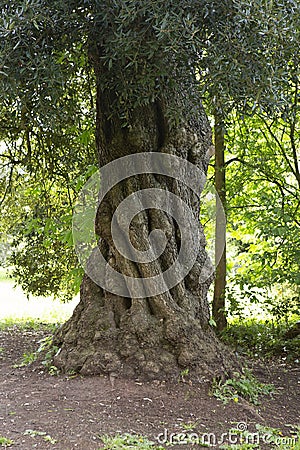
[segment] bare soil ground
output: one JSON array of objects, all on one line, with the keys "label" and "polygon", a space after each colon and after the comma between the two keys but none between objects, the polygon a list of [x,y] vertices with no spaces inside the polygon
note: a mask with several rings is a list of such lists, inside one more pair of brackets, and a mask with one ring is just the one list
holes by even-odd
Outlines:
[{"label": "bare soil ground", "polygon": [[[221,443],[228,441],[228,435],[221,437],[232,427],[254,431],[256,424],[279,428],[284,436],[291,436],[292,426],[300,425],[300,368],[287,366],[283,364],[254,364],[254,372],[261,381],[274,384],[276,391],[272,396],[263,398],[259,406],[254,406],[241,399],[237,403],[231,402],[225,405],[219,400],[209,394],[210,382],[204,379],[199,384],[181,380],[177,383],[163,382],[142,383],[138,380],[132,381],[116,379],[114,383],[106,377],[52,376],[32,366],[14,367],[22,357],[23,353],[36,350],[38,341],[44,336],[42,331],[21,331],[14,329],[0,332],[0,435],[14,440],[13,448],[26,449],[95,450],[103,446],[100,436],[105,434],[136,433],[146,436],[157,442],[157,436],[161,434],[160,438],[161,442],[174,440],[171,433],[195,433],[199,436],[207,436],[208,442],[215,448],[221,448]],[[203,448],[200,444],[183,443],[170,448],[185,450]],[[260,448],[274,448],[266,439],[261,437]],[[294,448],[291,444],[287,444],[286,448]],[[47,433],[40,436],[37,432]]]}]

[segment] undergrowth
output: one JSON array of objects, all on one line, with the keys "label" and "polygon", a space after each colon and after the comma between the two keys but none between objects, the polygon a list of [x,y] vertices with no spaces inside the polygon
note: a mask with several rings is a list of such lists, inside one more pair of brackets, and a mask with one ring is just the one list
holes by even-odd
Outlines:
[{"label": "undergrowth", "polygon": [[13,367],[21,367],[29,365],[33,363],[39,359],[42,365],[43,365],[50,375],[58,375],[59,371],[57,367],[52,364],[53,357],[59,350],[58,346],[53,345],[53,336],[49,335],[40,340],[38,349],[34,352],[24,353],[20,362]]},{"label": "undergrowth", "polygon": [[279,322],[275,323],[267,320],[263,321],[258,321],[254,319],[246,319],[230,322],[227,328],[222,334],[222,340],[234,348],[238,352],[251,357],[268,359],[279,358],[289,363],[294,363],[298,364],[300,361],[300,333],[293,338],[288,337],[290,331],[296,326],[297,322],[295,321],[289,323],[283,322]]},{"label": "undergrowth", "polygon": [[214,379],[212,384],[211,391],[212,395],[219,399],[225,404],[232,400],[235,402],[239,402],[239,397],[243,398],[253,404],[258,405],[259,403],[259,397],[263,395],[268,395],[275,391],[273,385],[268,384],[264,384],[258,381],[249,370],[244,370],[243,374],[235,373],[233,378],[228,378],[225,382],[222,380],[218,380]]}]

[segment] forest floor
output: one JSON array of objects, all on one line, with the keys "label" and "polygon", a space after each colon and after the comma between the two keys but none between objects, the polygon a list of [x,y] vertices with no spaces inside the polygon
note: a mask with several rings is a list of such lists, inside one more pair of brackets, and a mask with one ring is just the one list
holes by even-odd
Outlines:
[{"label": "forest floor", "polygon": [[[225,404],[210,394],[210,382],[206,380],[196,384],[180,378],[177,383],[157,382],[142,383],[138,380],[131,381],[120,379],[115,380],[114,387],[108,378],[103,376],[88,377],[59,375],[53,376],[32,366],[17,367],[24,354],[36,351],[38,341],[45,335],[43,331],[26,331],[12,328],[0,332],[0,436],[13,440],[12,448],[27,449],[91,450],[103,448],[102,436],[128,433],[146,436],[158,446],[160,441],[161,448],[181,449],[185,450],[203,448],[208,444],[214,448],[255,448],[249,444],[257,443],[260,448],[300,448],[298,440],[293,436],[300,424],[300,368],[279,363],[254,363],[253,370],[258,379],[265,383],[272,383],[275,387],[275,392],[270,396],[264,396],[257,407],[239,398],[237,402],[231,401]],[[242,435],[246,437],[245,430],[249,432],[243,446],[231,446],[242,439],[234,432],[229,432],[233,428],[239,430]],[[177,439],[183,439],[183,432],[186,440],[169,447]],[[130,448],[147,448],[137,445]]]}]

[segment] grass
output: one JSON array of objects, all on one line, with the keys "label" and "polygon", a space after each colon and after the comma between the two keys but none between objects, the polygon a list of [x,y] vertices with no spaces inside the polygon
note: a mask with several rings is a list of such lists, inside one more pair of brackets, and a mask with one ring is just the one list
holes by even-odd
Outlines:
[{"label": "grass", "polygon": [[[9,279],[4,270],[0,268],[0,330],[8,330],[15,329],[27,331],[32,330],[38,331],[43,330],[52,335],[58,325],[66,321],[71,315],[80,298],[75,298],[71,303],[65,303],[51,298],[31,297],[28,299],[20,287],[15,288],[13,280]],[[57,348],[52,345],[52,338],[48,336],[41,341],[38,350],[34,352],[24,353],[22,359],[15,367],[26,366],[34,362],[42,353],[43,357],[42,363],[51,375],[57,375],[58,371],[56,367],[51,365],[53,354],[57,353]],[[4,349],[0,347],[0,354]]]},{"label": "grass", "polygon": [[0,267],[0,329],[16,326],[22,329],[40,329],[41,324],[51,326],[51,324],[63,323],[69,318],[78,302],[79,298],[75,298],[72,302],[67,303],[63,303],[58,299],[54,300],[50,297],[46,298],[32,296],[28,299],[20,287],[14,287],[14,281],[9,279],[4,269]]},{"label": "grass", "polygon": [[[288,450],[300,450],[300,430],[298,425],[285,425],[289,427],[289,436],[284,435],[281,430],[256,423],[252,432],[248,431],[246,423],[238,423],[236,427],[230,428],[227,433],[222,434],[222,437],[210,433],[205,435],[194,433],[185,435],[181,433],[176,434],[172,433],[164,443],[165,447],[160,446],[146,437],[141,435],[131,434],[126,433],[113,436],[107,435],[99,436],[103,443],[103,445],[100,450],[163,450],[167,447],[173,448],[173,446],[190,444],[194,448],[201,448],[205,447],[214,448],[217,441],[221,446],[217,447],[223,450],[243,450],[254,449],[261,450],[267,444],[269,449]],[[184,441],[181,439],[185,437]]]},{"label": "grass", "polygon": [[101,448],[101,450],[131,450],[135,449],[142,450],[164,450],[164,448],[156,445],[153,441],[148,440],[148,438],[140,435],[133,435],[125,433],[124,435],[117,435],[112,437],[107,435],[103,436],[100,436],[100,438],[104,444],[104,447]]},{"label": "grass", "polygon": [[0,435],[0,444],[1,446],[7,448],[5,447],[9,447],[13,445],[14,444],[14,440],[13,442],[12,440],[7,438]]}]

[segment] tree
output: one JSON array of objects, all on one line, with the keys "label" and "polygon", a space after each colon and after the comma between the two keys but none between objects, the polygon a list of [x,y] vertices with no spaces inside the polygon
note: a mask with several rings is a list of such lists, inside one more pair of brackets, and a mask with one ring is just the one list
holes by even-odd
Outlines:
[{"label": "tree", "polygon": [[[285,6],[258,1],[251,7],[236,2],[176,1],[159,2],[119,0],[67,2],[36,0],[31,4],[21,1],[2,4],[1,46],[3,82],[1,95],[4,99],[3,108],[10,119],[9,124],[19,121],[27,129],[35,125],[56,127],[63,118],[66,88],[71,80],[75,80],[79,70],[93,66],[96,82],[96,140],[100,168],[122,157],[151,152],[170,155],[180,174],[179,156],[185,169],[187,162],[205,173],[208,165],[208,151],[211,144],[211,130],[201,103],[199,79],[205,83],[207,73],[211,84],[226,83],[231,93],[243,101],[254,86],[258,96],[278,92],[277,70],[286,59],[285,51],[296,33],[292,18],[297,6],[291,1]],[[187,368],[199,374],[223,371],[232,366],[232,356],[226,355],[209,324],[209,310],[206,295],[213,275],[205,250],[205,240],[201,224],[191,225],[187,220],[186,227],[199,237],[200,244],[191,270],[181,281],[161,292],[145,294],[141,299],[125,282],[126,293],[119,295],[98,285],[86,274],[81,285],[81,300],[72,317],[55,336],[55,344],[61,348],[53,361],[64,370],[74,369],[83,373],[107,373],[134,376],[163,377]],[[158,168],[150,164],[148,173],[127,178],[116,184],[104,198],[97,211],[95,227],[99,238],[99,248],[109,265],[124,276],[146,280],[167,271],[179,257],[181,247],[185,246],[179,224],[186,210],[180,201],[168,211],[150,206],[140,197],[135,201],[143,206],[130,223],[129,231],[134,259],[125,258],[117,247],[111,231],[114,213],[120,203],[128,196],[142,190],[157,189],[184,201],[193,218],[198,220],[199,202],[189,187],[182,180],[162,176],[167,170],[162,159],[158,157]],[[150,250],[156,255],[162,241],[149,239],[158,228],[167,236],[164,252],[154,261],[138,262],[134,260],[135,253]],[[118,216],[119,238],[128,244],[122,216]],[[231,69],[228,79],[228,67],[233,62],[237,72]],[[190,243],[190,255],[195,251],[193,238]],[[175,209],[179,211],[176,221],[172,215]],[[224,39],[224,32],[229,40],[230,49]],[[76,113],[72,102],[70,116]],[[288,41],[280,39],[289,33]],[[271,28],[276,22],[276,34]],[[273,60],[280,53],[280,60]]]},{"label": "tree", "polygon": [[[250,6],[242,2],[236,6],[239,18],[236,30],[232,29],[231,16],[228,15],[220,20],[220,31],[214,44],[207,56],[209,62],[207,71],[203,82],[205,87],[207,104],[215,119],[215,140],[216,146],[215,175],[215,184],[218,195],[217,206],[220,200],[226,210],[226,192],[225,175],[228,164],[225,160],[225,153],[226,143],[235,151],[239,151],[239,146],[235,142],[235,135],[228,140],[226,135],[236,129],[236,121],[250,119],[255,113],[262,114],[266,118],[275,120],[279,116],[286,117],[290,109],[290,120],[295,121],[296,104],[291,108],[291,88],[299,76],[298,70],[299,50],[293,44],[294,39],[293,34],[283,24],[288,16],[295,21],[294,32],[299,33],[299,22],[295,15],[294,2],[285,3],[286,9],[276,2],[267,5],[255,0]],[[212,313],[218,331],[222,331],[227,325],[225,306],[227,265],[226,266],[226,244],[224,250],[219,256],[216,248],[217,259],[216,273],[212,306]],[[217,213],[215,237],[217,241],[226,243],[226,224],[223,216]],[[254,36],[257,32],[261,39],[259,44],[252,39],[245,39],[241,32],[240,23],[249,24]],[[226,50],[222,55],[219,50],[223,45],[223,38],[227,41],[231,49],[231,64],[229,63]],[[229,179],[234,185],[245,179],[242,168],[239,172],[235,172],[234,178]],[[253,74],[253,66],[252,51],[255,51],[253,45],[257,46],[256,53],[260,56]],[[257,13],[264,10],[266,14],[263,21],[257,19]],[[282,45],[284,38],[290,42],[284,50]],[[267,62],[265,57],[275,50],[273,57]],[[274,71],[272,75],[267,73],[271,67]],[[241,83],[232,81],[236,76]],[[233,154],[232,161],[238,160]],[[253,83],[257,85],[253,91]],[[273,178],[277,178],[275,170]],[[293,159],[296,154],[295,149]]]},{"label": "tree", "polygon": [[[92,97],[89,92],[94,90],[94,79],[86,69],[84,74],[80,72],[76,74],[76,79],[70,80],[65,91],[64,103],[69,114],[65,113],[60,119],[53,124],[30,120],[25,127],[24,122],[24,108],[19,117],[16,111],[5,112],[5,107],[1,117],[2,141],[0,164],[0,200],[1,208],[0,229],[3,234],[9,237],[9,256],[5,262],[10,268],[10,272],[15,280],[27,294],[42,296],[52,295],[68,301],[78,292],[83,272],[78,262],[74,249],[72,237],[72,209],[77,195],[86,180],[96,169],[97,163],[94,140],[94,126],[95,116]],[[11,115],[12,121],[8,120]]]},{"label": "tree", "polygon": [[[279,319],[286,317],[291,313],[299,314],[299,263],[300,259],[299,248],[299,193],[297,145],[299,138],[297,131],[299,119],[299,112],[297,106],[297,86],[291,80],[290,89],[291,101],[285,113],[271,119],[261,112],[252,117],[244,118],[236,117],[235,126],[230,129],[227,136],[227,142],[232,154],[227,168],[229,201],[228,208],[229,239],[233,254],[233,265],[230,275],[231,288],[229,295],[236,304],[239,290],[253,302],[263,302],[266,309]],[[237,172],[244,174],[237,179]]]},{"label": "tree", "polygon": [[225,126],[224,120],[222,114],[215,111],[214,117],[215,121],[214,133],[215,139],[215,186],[217,195],[216,204],[215,246],[216,264],[216,273],[214,287],[214,293],[212,305],[212,316],[216,323],[217,331],[220,332],[226,328],[227,322],[225,311],[226,276],[226,194],[225,171],[225,142],[224,140]]}]

